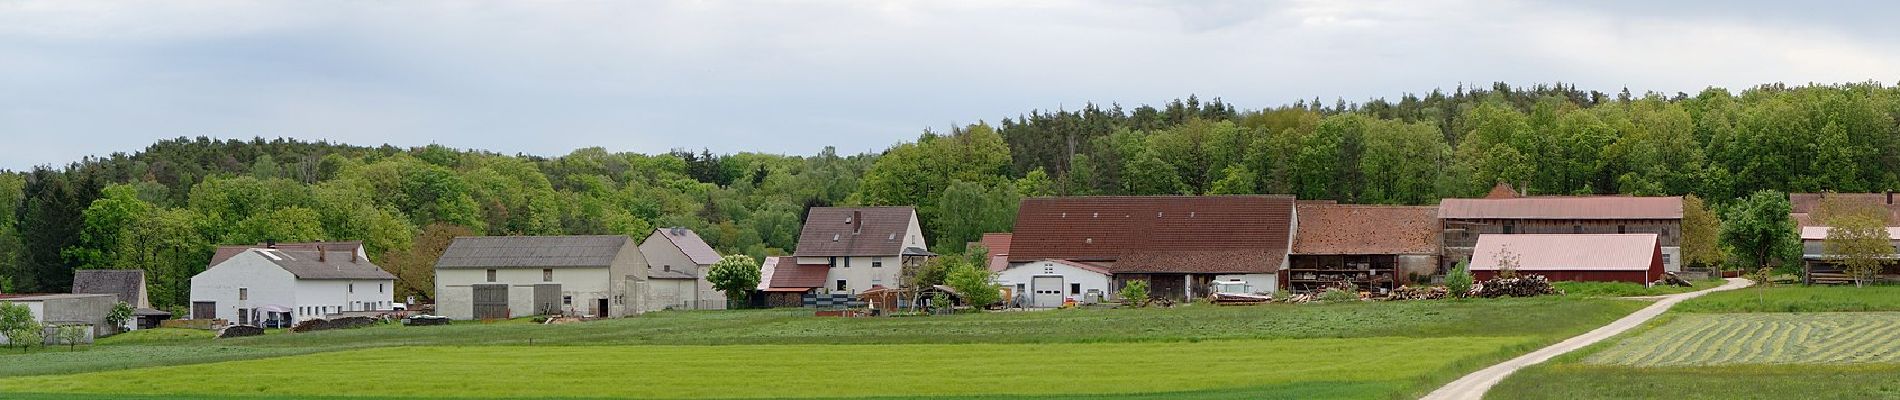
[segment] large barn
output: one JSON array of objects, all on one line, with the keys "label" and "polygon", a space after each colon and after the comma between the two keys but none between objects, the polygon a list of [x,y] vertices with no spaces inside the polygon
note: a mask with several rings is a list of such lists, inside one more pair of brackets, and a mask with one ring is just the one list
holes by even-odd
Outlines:
[{"label": "large barn", "polygon": [[645,287],[648,281],[648,264],[635,241],[624,235],[591,236],[459,237],[445,250],[435,266],[438,315],[457,319],[502,319],[525,316],[558,314],[599,317],[618,317],[638,314],[646,310]]},{"label": "large barn", "polygon": [[1149,281],[1151,297],[1186,300],[1208,295],[1213,281],[1243,281],[1259,291],[1273,292],[1286,265],[1294,224],[1294,200],[1291,196],[1133,196],[1033,198],[1022,200],[1006,258],[1010,265],[1059,260],[1098,266],[1114,276],[1113,290],[1117,292],[1131,280]]},{"label": "large barn", "polygon": [[1479,237],[1469,269],[1475,278],[1481,280],[1494,278],[1507,266],[1522,274],[1541,274],[1554,281],[1612,281],[1642,283],[1654,281],[1663,275],[1662,251],[1657,234],[1516,234],[1512,235],[1486,235]]},{"label": "large barn", "polygon": [[1500,185],[1485,199],[1442,199],[1437,213],[1443,226],[1443,266],[1448,267],[1454,262],[1471,259],[1475,245],[1483,236],[1522,234],[1656,234],[1662,248],[1665,270],[1680,271],[1681,264],[1679,247],[1683,214],[1681,197],[1585,196],[1522,196],[1505,185]]}]

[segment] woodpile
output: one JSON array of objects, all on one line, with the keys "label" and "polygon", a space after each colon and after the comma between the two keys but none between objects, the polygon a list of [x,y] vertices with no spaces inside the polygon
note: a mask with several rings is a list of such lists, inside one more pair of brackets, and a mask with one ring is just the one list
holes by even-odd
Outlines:
[{"label": "woodpile", "polygon": [[1692,287],[1696,286],[1692,282],[1682,279],[1672,272],[1666,272],[1661,278],[1651,284],[1654,286],[1672,285],[1682,287]]},{"label": "woodpile", "polygon": [[1218,305],[1252,305],[1265,304],[1273,301],[1272,296],[1266,296],[1246,294],[1228,293],[1216,293],[1211,300],[1212,303]]},{"label": "woodpile", "polygon": [[227,338],[255,336],[260,336],[264,334],[264,329],[259,327],[247,325],[233,325],[222,328],[218,331],[216,337],[220,339]]},{"label": "woodpile", "polygon": [[1496,298],[1501,297],[1531,297],[1543,295],[1562,294],[1560,290],[1556,289],[1547,278],[1541,275],[1524,275],[1519,277],[1509,278],[1496,278],[1476,283],[1468,293],[1466,297]]},{"label": "woodpile", "polygon": [[1417,287],[1403,285],[1391,292],[1384,300],[1426,300],[1441,299],[1445,297],[1449,294],[1449,289],[1441,286]]}]

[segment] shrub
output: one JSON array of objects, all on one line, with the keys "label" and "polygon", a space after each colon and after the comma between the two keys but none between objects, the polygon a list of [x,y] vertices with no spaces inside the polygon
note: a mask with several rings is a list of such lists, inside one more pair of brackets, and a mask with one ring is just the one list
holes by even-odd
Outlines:
[{"label": "shrub", "polygon": [[1454,267],[1447,275],[1445,279],[1445,285],[1452,296],[1459,297],[1464,297],[1470,290],[1474,280],[1468,269],[1468,262],[1459,262]]},{"label": "shrub", "polygon": [[986,267],[967,263],[955,263],[951,268],[947,277],[947,284],[953,288],[974,308],[986,307],[1001,301],[1000,287],[994,282],[993,277]]},{"label": "shrub", "polygon": [[1149,295],[1148,291],[1149,287],[1148,282],[1144,280],[1134,280],[1126,283],[1120,292],[1125,304],[1132,307],[1142,307],[1146,305]]},{"label": "shrub", "polygon": [[117,302],[106,316],[106,320],[112,327],[112,331],[116,332],[124,329],[125,324],[132,319],[134,312],[133,308],[125,302]]},{"label": "shrub", "polygon": [[1359,296],[1355,292],[1351,292],[1335,288],[1331,288],[1324,291],[1319,297],[1320,300],[1328,302],[1342,302],[1355,301],[1359,300]]}]

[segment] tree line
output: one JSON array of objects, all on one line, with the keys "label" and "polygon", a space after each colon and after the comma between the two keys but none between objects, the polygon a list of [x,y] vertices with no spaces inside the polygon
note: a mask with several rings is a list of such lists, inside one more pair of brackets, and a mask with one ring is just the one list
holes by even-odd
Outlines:
[{"label": "tree line", "polygon": [[643,238],[653,227],[691,227],[721,252],[759,257],[790,253],[808,208],[835,205],[916,205],[934,251],[957,254],[984,232],[1008,231],[1021,197],[1064,195],[1166,195],[1280,193],[1352,203],[1431,204],[1444,197],[1474,197],[1502,181],[1534,194],[1698,195],[1719,216],[1755,192],[1878,191],[1900,188],[1899,96],[1878,82],[1832,85],[1762,85],[1738,93],[1712,88],[1693,95],[1586,92],[1561,84],[1516,88],[1505,85],[1324,105],[1318,99],[1252,111],[1192,96],[1155,106],[1088,105],[1078,110],[1039,111],[932,132],[877,153],[842,155],[830,148],[813,155],[676,151],[650,155],[588,148],[553,157],[425,147],[362,146],[288,139],[216,140],[201,137],[164,140],[136,153],[91,157],[73,163],[0,174],[0,292],[55,292],[69,289],[73,269],[130,267],[147,271],[155,304],[178,308],[188,302],[188,278],[203,269],[215,245],[277,241],[362,240],[375,261],[399,277],[399,296],[429,297],[434,257],[457,235],[625,234]]}]

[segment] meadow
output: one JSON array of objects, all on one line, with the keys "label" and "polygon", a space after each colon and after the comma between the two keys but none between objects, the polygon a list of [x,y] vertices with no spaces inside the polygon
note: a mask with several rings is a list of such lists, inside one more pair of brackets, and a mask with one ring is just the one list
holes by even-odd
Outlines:
[{"label": "meadow", "polygon": [[1900,311],[1900,286],[1877,286],[1857,288],[1849,286],[1821,287],[1781,286],[1780,287],[1754,288],[1713,293],[1681,303],[1672,310],[1686,312],[1731,313],[1746,312],[1852,312],[1875,311]]},{"label": "meadow", "polygon": [[1696,286],[1691,287],[1669,286],[1665,285],[1651,287],[1640,283],[1618,282],[1589,282],[1567,281],[1554,282],[1553,286],[1564,291],[1565,295],[1583,297],[1633,297],[1656,296],[1688,292],[1712,288],[1722,285],[1725,281],[1720,278],[1690,282]]},{"label": "meadow", "polygon": [[[379,326],[355,330],[215,340],[162,331],[138,332],[75,352],[50,350],[0,355],[0,390],[10,398],[69,397],[125,398],[137,392],[289,398],[336,395],[406,397],[527,395],[537,397],[591,396],[675,398],[842,397],[984,398],[1068,394],[1081,398],[1401,398],[1421,393],[1469,371],[1594,328],[1643,306],[1644,302],[1602,299],[1538,298],[1494,300],[1285,305],[1123,310],[1094,309],[897,318],[817,318],[802,310],[656,313],[640,317],[570,325],[466,324],[437,327]],[[624,384],[630,377],[692,372],[686,386]],[[373,389],[343,388],[325,377],[346,376]],[[555,388],[571,385],[586,387],[584,393]],[[593,385],[596,378],[624,383]],[[433,379],[412,379],[419,372]]]}]

